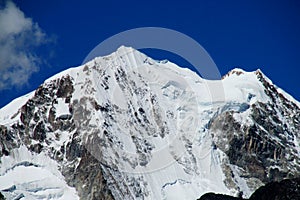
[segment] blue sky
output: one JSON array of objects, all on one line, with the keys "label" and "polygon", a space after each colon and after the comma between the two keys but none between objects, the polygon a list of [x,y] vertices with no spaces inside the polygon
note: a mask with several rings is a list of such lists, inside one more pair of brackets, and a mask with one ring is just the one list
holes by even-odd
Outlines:
[{"label": "blue sky", "polygon": [[[14,0],[13,3],[0,2],[0,108],[13,99],[34,90],[47,78],[67,68],[80,65],[88,53],[98,44],[109,37],[120,32],[134,28],[151,26],[169,28],[183,33],[191,37],[201,44],[211,56],[223,75],[233,68],[238,67],[248,71],[253,71],[259,68],[277,85],[300,101],[299,77],[300,67],[300,1],[295,0],[269,1],[265,0],[241,1],[236,0],[218,1],[214,0],[208,1],[119,1],[62,1],[56,0],[48,1]],[[189,65],[186,61],[169,53],[158,51],[145,51],[152,57],[156,59],[168,59],[182,66]]]}]

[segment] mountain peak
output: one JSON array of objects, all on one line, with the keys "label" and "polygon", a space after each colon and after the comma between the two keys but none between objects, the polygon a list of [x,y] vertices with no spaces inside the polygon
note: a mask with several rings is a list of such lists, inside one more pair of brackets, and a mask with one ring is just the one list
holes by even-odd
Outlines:
[{"label": "mountain peak", "polygon": [[222,77],[222,80],[230,76],[235,75],[240,76],[242,74],[246,73],[243,69],[239,68],[235,68],[231,70],[226,74]]},{"label": "mountain peak", "polygon": [[128,46],[122,45],[115,51],[118,52],[128,52],[137,51],[135,48]]},{"label": "mountain peak", "polygon": [[258,78],[259,76],[262,77],[266,77],[263,72],[259,69],[255,70],[256,71],[251,71],[249,72],[244,70],[240,68],[235,68],[231,70],[221,78],[224,79],[230,76],[234,75],[238,76],[246,74],[255,74]]},{"label": "mountain peak", "polygon": [[[75,189],[80,197],[87,199],[102,197],[106,199],[195,199],[207,192],[214,192],[233,195],[242,192],[246,198],[261,184],[274,179],[281,179],[293,174],[298,175],[300,163],[299,155],[300,149],[298,144],[300,124],[299,109],[276,92],[279,89],[266,79],[261,71],[249,72],[237,68],[228,73],[227,78],[222,81],[226,101],[212,101],[211,88],[217,81],[205,81],[190,70],[181,68],[170,62],[158,62],[131,47],[121,46],[117,51],[109,55],[97,58],[81,66],[69,69],[50,78],[34,92],[15,101],[0,110],[0,189],[8,199],[23,194],[32,199],[47,188],[42,180],[37,179],[35,188],[29,179],[17,180],[20,176],[12,176],[21,169],[31,170],[29,174],[36,174],[45,170],[50,172],[44,180],[53,180],[53,174],[60,178],[64,176],[65,182],[54,183],[53,187],[66,188],[67,184],[75,188],[68,188],[75,195]],[[42,154],[49,160],[49,165],[44,165],[45,159],[35,159]],[[18,160],[14,153],[29,152]],[[58,169],[53,171],[51,161]],[[49,192],[46,197],[57,195]],[[13,164],[8,160],[14,160]]]}]

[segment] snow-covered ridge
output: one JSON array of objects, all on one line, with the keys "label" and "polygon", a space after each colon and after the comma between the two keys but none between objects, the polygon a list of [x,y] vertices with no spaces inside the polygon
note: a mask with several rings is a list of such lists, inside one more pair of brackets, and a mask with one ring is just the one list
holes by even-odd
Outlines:
[{"label": "snow-covered ridge", "polygon": [[0,109],[0,124],[2,125],[6,125],[10,124],[14,121],[18,120],[19,119],[17,118],[21,116],[16,116],[15,115],[18,111],[18,109],[22,107],[28,100],[34,96],[34,91],[31,92],[15,99],[11,102]]},{"label": "snow-covered ridge", "polygon": [[[235,85],[242,83],[243,82],[247,82],[259,83],[258,80],[261,82],[259,79],[260,79],[260,77],[266,81],[271,85],[274,85],[278,93],[282,94],[285,98],[294,103],[300,108],[300,103],[294,98],[282,89],[273,84],[272,80],[270,80],[260,69],[256,69],[258,70],[248,72],[240,68],[235,68],[231,70],[228,73],[222,77],[223,83],[229,82],[233,80],[234,81],[238,84]],[[263,91],[264,90],[263,85],[261,88],[256,88],[261,91]],[[242,86],[239,87],[242,88]]]},{"label": "snow-covered ridge", "polygon": [[[126,63],[130,63],[132,65],[136,68],[143,66],[146,63],[150,65],[157,65],[175,72],[176,73],[187,78],[195,80],[195,82],[206,82],[194,72],[187,68],[182,68],[173,63],[169,61],[156,61],[131,47],[121,46],[114,52],[109,55],[101,57],[98,57],[81,66],[69,68],[57,74],[56,74],[45,80],[44,84],[45,83],[58,79],[64,76],[68,75],[74,78],[78,78],[78,72],[84,69],[84,67],[93,65],[98,62],[102,62],[106,60],[113,60],[118,61],[121,59],[125,59]],[[260,73],[270,84],[273,84],[271,80],[259,69],[249,72],[239,68],[234,68],[222,77],[222,84],[230,85],[229,87],[236,88],[240,82],[250,83],[251,82],[257,84],[257,77]],[[0,121],[2,122],[7,119],[7,116],[12,114],[12,112],[16,113],[16,108],[20,108],[20,105],[23,104],[34,95],[34,91],[25,95],[14,100],[5,106],[0,109]],[[289,100],[293,102],[300,108],[300,103],[290,95],[280,88],[276,87],[279,92]],[[228,97],[232,97],[231,93],[228,93]],[[234,81],[238,84],[233,84],[232,81]],[[105,66],[105,68],[109,68],[111,66]],[[225,92],[229,91],[226,87]],[[264,88],[262,88],[255,88],[260,90]],[[97,65],[103,67],[105,65]],[[5,116],[2,114],[6,112]],[[240,97],[244,99],[244,96]],[[15,106],[8,106],[13,105]]]}]

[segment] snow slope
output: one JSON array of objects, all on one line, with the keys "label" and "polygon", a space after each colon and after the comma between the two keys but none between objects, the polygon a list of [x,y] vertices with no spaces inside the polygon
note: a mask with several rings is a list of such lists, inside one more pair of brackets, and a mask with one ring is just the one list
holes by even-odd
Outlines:
[{"label": "snow slope", "polygon": [[47,156],[43,154],[36,155],[28,151],[26,147],[22,146],[19,148],[14,150],[11,156],[5,156],[1,158],[0,173],[0,190],[7,199],[75,199],[79,199],[75,189],[68,186],[59,170],[56,162],[52,160]]}]

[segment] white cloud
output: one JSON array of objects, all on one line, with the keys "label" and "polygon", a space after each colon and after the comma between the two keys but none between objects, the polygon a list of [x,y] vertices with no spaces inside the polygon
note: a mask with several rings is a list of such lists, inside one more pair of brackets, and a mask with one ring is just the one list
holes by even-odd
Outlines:
[{"label": "white cloud", "polygon": [[46,42],[46,36],[40,28],[37,23],[34,23],[31,18],[26,17],[22,11],[11,1],[7,1],[4,7],[0,9],[0,90],[22,85],[28,83],[28,80],[33,73],[38,71],[39,69],[38,65],[41,63],[41,59],[33,53],[32,54],[34,48],[37,47]]}]

